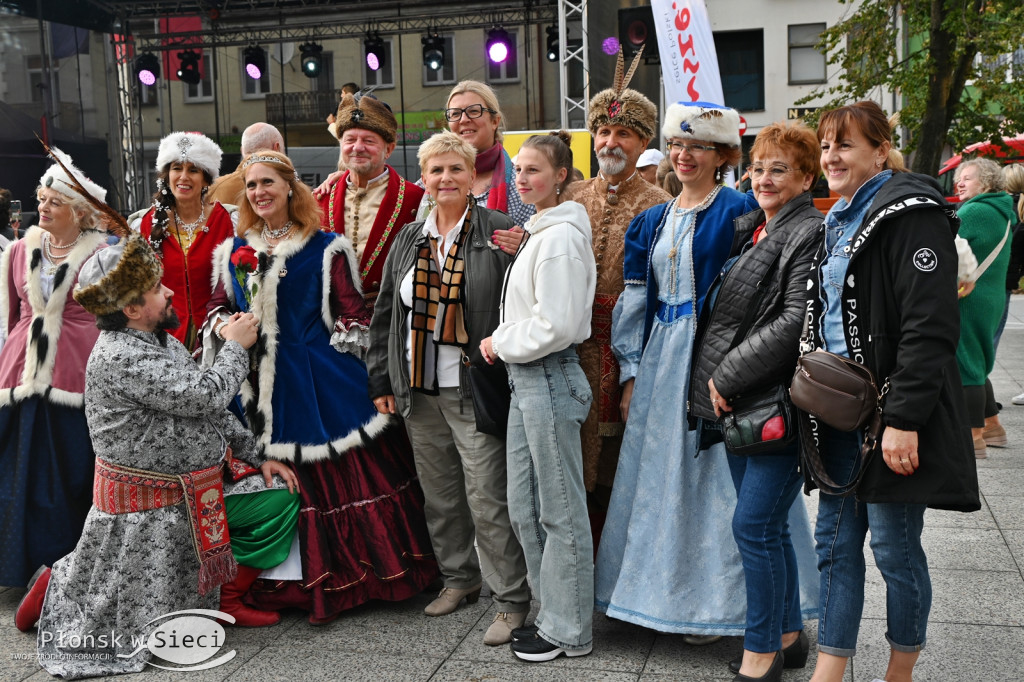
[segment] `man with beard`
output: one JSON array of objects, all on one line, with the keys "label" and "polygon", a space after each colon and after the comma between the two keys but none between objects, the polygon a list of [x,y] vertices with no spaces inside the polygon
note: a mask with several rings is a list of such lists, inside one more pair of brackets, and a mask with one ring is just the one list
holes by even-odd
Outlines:
[{"label": "man with beard", "polygon": [[588,378],[594,398],[589,415],[581,430],[585,483],[596,545],[614,478],[624,425],[624,415],[620,414],[621,394],[618,365],[611,348],[611,325],[614,306],[624,288],[623,275],[624,236],[630,221],[643,210],[671,199],[667,193],[645,181],[635,169],[638,159],[656,133],[657,113],[655,105],[641,93],[625,87],[628,81],[621,78],[622,51],[615,87],[599,92],[589,103],[588,123],[600,169],[598,177],[570,184],[567,198],[579,202],[586,208],[591,221],[597,273],[597,280],[591,327],[593,335],[579,347],[581,365]]},{"label": "man with beard", "polygon": [[364,297],[371,312],[380,288],[383,266],[394,238],[405,224],[414,221],[424,190],[401,177],[386,161],[395,149],[397,122],[388,106],[371,96],[357,97],[346,92],[341,101],[334,121],[341,150],[341,160],[347,170],[338,176],[333,173],[315,192],[323,213],[322,227],[328,231],[344,234],[350,239],[355,250]]},{"label": "man with beard", "polygon": [[280,462],[266,461],[256,471],[242,459],[259,463],[253,438],[227,409],[249,367],[248,350],[257,340],[257,322],[250,314],[238,315],[219,329],[226,342],[210,368],[199,368],[179,341],[165,331],[178,325],[169,289],[161,284],[162,265],[148,243],[134,232],[124,240],[97,253],[82,266],[74,299],[96,317],[101,332],[86,369],[85,410],[96,457],[93,505],[76,549],[39,575],[16,612],[16,627],[27,631],[39,620],[38,660],[51,675],[73,678],[141,671],[151,655],[148,649],[135,647],[138,637],[148,637],[160,616],[187,609],[217,609],[220,585],[220,610],[230,615],[236,625],[259,626],[277,623],[279,614],[246,608],[239,601],[260,572],[287,558],[298,516],[295,474]]}]

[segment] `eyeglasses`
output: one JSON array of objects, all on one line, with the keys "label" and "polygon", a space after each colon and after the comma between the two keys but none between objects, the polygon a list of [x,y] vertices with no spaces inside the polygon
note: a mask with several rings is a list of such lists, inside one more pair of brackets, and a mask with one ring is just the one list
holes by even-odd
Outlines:
[{"label": "eyeglasses", "polygon": [[444,113],[445,117],[448,122],[456,122],[461,119],[464,113],[470,119],[480,118],[485,111],[495,116],[498,112],[492,109],[486,107],[480,104],[475,104],[464,108],[452,108],[446,109]]},{"label": "eyeglasses", "polygon": [[745,168],[751,179],[759,180],[767,173],[772,181],[781,181],[786,175],[792,171],[788,166],[781,165],[774,165],[768,168],[758,165],[751,165]]},{"label": "eyeglasses", "polygon": [[708,145],[670,141],[667,144],[667,151],[680,153],[688,151],[691,154],[696,156],[711,151],[716,151],[715,145]]}]

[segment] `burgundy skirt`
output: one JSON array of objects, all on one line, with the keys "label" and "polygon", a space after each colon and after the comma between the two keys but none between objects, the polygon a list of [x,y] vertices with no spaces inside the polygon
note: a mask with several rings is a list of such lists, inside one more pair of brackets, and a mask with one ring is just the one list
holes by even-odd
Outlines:
[{"label": "burgundy skirt", "polygon": [[298,529],[304,581],[259,580],[250,591],[245,602],[264,611],[290,607],[304,609],[317,618],[326,618],[374,599],[399,602],[418,594],[439,575],[425,522],[423,494],[416,475],[411,448],[404,428],[396,423],[374,439],[368,447],[356,447],[342,454],[338,459],[291,465],[299,480],[301,501]]}]

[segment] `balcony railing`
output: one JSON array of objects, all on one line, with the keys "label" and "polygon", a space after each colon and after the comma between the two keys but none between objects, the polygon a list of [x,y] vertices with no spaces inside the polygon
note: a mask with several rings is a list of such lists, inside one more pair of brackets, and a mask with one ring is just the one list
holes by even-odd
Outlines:
[{"label": "balcony railing", "polygon": [[276,125],[285,124],[286,118],[288,123],[324,123],[327,115],[336,112],[339,100],[339,94],[334,91],[316,91],[312,92],[278,93],[268,93],[265,98],[266,114],[266,122]]}]

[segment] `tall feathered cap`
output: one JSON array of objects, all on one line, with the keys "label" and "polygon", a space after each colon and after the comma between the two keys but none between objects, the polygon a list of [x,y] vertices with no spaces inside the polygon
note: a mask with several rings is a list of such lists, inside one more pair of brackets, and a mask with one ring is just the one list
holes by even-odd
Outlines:
[{"label": "tall feathered cap", "polygon": [[162,171],[165,166],[175,162],[190,162],[207,172],[214,181],[219,177],[220,166],[223,153],[219,145],[201,133],[191,132],[175,132],[163,138],[160,143],[156,163],[157,172]]},{"label": "tall feathered cap", "polygon": [[76,178],[86,192],[100,202],[104,202],[107,191],[89,178],[73,164],[71,157],[61,150],[55,147],[49,147],[48,151],[56,162],[48,168],[39,181],[40,186],[52,189],[72,199],[79,197],[81,193],[76,190],[74,182],[72,178]]},{"label": "tall feathered cap", "polygon": [[80,269],[77,286],[73,293],[75,300],[90,313],[97,316],[118,312],[157,285],[163,274],[162,264],[147,241],[134,231],[111,247],[101,249],[87,260]]},{"label": "tall feathered cap", "polygon": [[345,93],[341,100],[335,117],[336,127],[336,135],[340,139],[346,130],[354,128],[366,129],[376,133],[388,144],[395,142],[396,138],[397,124],[396,118],[387,105],[374,97],[366,95],[362,96]]},{"label": "tall feathered cap", "polygon": [[656,136],[657,114],[657,107],[644,95],[627,87],[639,64],[643,49],[638,52],[630,66],[628,72],[624,72],[624,56],[620,45],[613,87],[600,92],[590,100],[587,125],[593,135],[600,126],[615,125],[633,129],[641,138],[649,140]]},{"label": "tall feathered cap", "polygon": [[742,143],[739,132],[740,116],[736,110],[712,103],[698,101],[689,103],[678,102],[669,106],[666,112],[662,132],[665,138],[685,138],[710,141],[737,147]]}]

